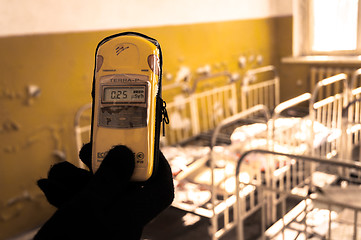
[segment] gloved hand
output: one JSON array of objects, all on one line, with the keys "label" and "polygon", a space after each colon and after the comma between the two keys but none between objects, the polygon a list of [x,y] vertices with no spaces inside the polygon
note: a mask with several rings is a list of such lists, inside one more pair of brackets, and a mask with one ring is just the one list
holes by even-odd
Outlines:
[{"label": "gloved hand", "polygon": [[[134,170],[134,153],[125,146],[117,146],[110,150],[95,174],[75,166],[67,162],[57,164],[50,169],[47,179],[38,180],[38,185],[42,189],[50,203],[58,208],[54,215],[46,222],[33,239],[140,239],[143,227],[172,203],[174,196],[174,189],[171,170],[167,161],[160,151],[158,168],[149,180],[143,183],[131,182],[130,178]],[[91,169],[91,144],[86,144],[81,150],[79,155],[82,161]]]}]

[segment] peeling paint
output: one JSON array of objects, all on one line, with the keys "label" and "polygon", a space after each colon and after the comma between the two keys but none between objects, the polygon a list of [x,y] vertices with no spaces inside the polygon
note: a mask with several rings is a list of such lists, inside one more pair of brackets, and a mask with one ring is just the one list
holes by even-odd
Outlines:
[{"label": "peeling paint", "polygon": [[25,91],[14,90],[9,88],[4,87],[0,87],[3,89],[0,92],[0,99],[15,100],[19,100],[23,102],[23,104],[27,105],[31,105],[34,103],[34,99],[39,97],[41,93],[41,88],[38,86],[34,84],[30,84],[25,87]]},{"label": "peeling paint", "polygon": [[25,208],[27,202],[33,202],[37,203],[38,202],[43,198],[43,194],[38,190],[37,190],[32,193],[29,192],[29,190],[25,190],[20,194],[9,199],[5,202],[0,210],[0,222],[8,221],[17,217],[21,215],[21,214]]},{"label": "peeling paint", "polygon": [[7,120],[3,122],[0,126],[0,133],[7,133],[19,131],[20,127],[20,126],[21,125],[16,122],[12,120]]},{"label": "peeling paint", "polygon": [[58,127],[47,126],[41,128],[37,131],[29,136],[25,137],[25,141],[22,142],[17,144],[11,145],[6,145],[2,147],[2,151],[5,153],[13,153],[20,152],[18,151],[25,149],[23,148],[28,148],[37,142],[38,142],[47,138],[42,135],[47,132],[49,133],[49,137],[53,140],[54,144],[54,148],[59,151],[63,151],[64,150],[59,150],[62,148],[60,132],[61,132],[62,128]]},{"label": "peeling paint", "polygon": [[13,205],[13,206],[2,209],[0,216],[0,221],[8,221],[19,216],[21,212],[24,207],[24,205],[20,203],[16,204]]},{"label": "peeling paint", "polygon": [[59,162],[67,161],[66,160],[66,153],[65,151],[56,149],[56,150],[53,151],[53,156],[55,156]]},{"label": "peeling paint", "polygon": [[178,71],[177,73],[174,81],[177,83],[182,82],[189,82],[191,77],[191,71],[189,67],[185,66],[180,66]]},{"label": "peeling paint", "polygon": [[0,98],[5,98],[10,100],[15,99],[23,98],[24,97],[24,93],[22,93],[18,91],[12,90],[8,88],[6,88],[4,87],[0,93]]},{"label": "peeling paint", "polygon": [[26,104],[27,105],[29,106],[34,104],[34,99],[39,97],[41,93],[41,88],[36,85],[28,85],[27,87],[27,91]]},{"label": "peeling paint", "polygon": [[31,197],[28,191],[26,190],[24,190],[21,195],[19,195],[9,199],[6,204],[7,207],[8,205],[8,207],[13,205],[21,201],[27,200],[31,200]]},{"label": "peeling paint", "polygon": [[170,73],[165,73],[164,75],[166,80],[169,81],[171,81],[173,79],[173,75]]},{"label": "peeling paint", "polygon": [[196,72],[198,73],[196,74],[203,75],[209,75],[211,73],[212,69],[212,67],[208,64],[205,65],[201,67],[197,68]]},{"label": "peeling paint", "polygon": [[245,68],[247,61],[246,57],[242,55],[242,57],[241,55],[238,59],[238,63],[240,68]]},{"label": "peeling paint", "polygon": [[29,97],[39,97],[41,92],[40,86],[39,88],[37,85],[28,85],[27,88],[28,93]]}]

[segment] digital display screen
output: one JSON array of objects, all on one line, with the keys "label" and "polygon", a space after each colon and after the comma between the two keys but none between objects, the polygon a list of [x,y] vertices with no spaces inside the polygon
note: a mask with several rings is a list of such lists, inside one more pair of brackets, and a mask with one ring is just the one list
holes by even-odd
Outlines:
[{"label": "digital display screen", "polygon": [[123,86],[118,86],[116,87],[104,87],[103,102],[122,103],[145,103],[146,99],[146,90],[145,86],[131,86],[127,87]]}]

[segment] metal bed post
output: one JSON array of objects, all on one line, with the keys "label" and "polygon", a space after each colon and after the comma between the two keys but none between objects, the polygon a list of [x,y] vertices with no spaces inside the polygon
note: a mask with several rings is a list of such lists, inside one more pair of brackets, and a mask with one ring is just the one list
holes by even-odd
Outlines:
[{"label": "metal bed post", "polygon": [[[272,143],[269,150],[276,151],[275,146],[277,144],[293,147],[300,144],[296,139],[294,141],[292,138],[296,129],[293,128],[297,127],[297,130],[299,130],[299,126],[293,126],[288,129],[284,130],[281,134],[277,133],[277,137],[275,132],[276,130],[276,121],[280,116],[281,113],[285,110],[307,101],[311,99],[311,93],[305,93],[301,95],[286,101],[277,105],[274,110],[270,123],[269,132],[270,130],[270,138]],[[275,222],[276,217],[277,205],[280,200],[282,203],[282,205],[285,204],[285,198],[281,196],[278,200],[274,192],[269,200],[269,207],[268,209],[269,213],[269,217],[267,223]],[[290,190],[291,186],[290,179],[291,169],[286,174],[286,188]],[[270,168],[270,172],[274,173],[276,169],[275,163],[271,163]],[[272,187],[276,187],[277,182],[276,179],[272,179]],[[283,183],[283,181],[280,182]]]},{"label": "metal bed post", "polygon": [[[332,129],[334,124],[335,124],[334,119],[330,118],[336,116],[336,129],[341,129],[342,125],[342,108],[347,106],[348,100],[348,91],[347,74],[342,73],[324,79],[318,82],[317,83],[313,91],[312,96],[309,107],[309,112],[311,120],[311,136],[309,144],[311,148],[311,156],[324,156],[330,158],[336,154],[340,152],[340,139],[334,141],[328,142],[328,136],[325,145],[321,145],[320,149],[316,149],[314,145],[315,136],[314,132],[315,130],[314,125],[316,121],[319,122],[327,127]],[[343,88],[341,93],[336,93],[330,96],[329,95],[321,96],[324,99],[320,100],[316,100],[320,97],[321,90],[325,88],[330,90],[330,86],[336,83],[342,83]],[[313,161],[310,165],[310,170],[311,174],[316,170],[316,165]],[[331,111],[331,107],[335,104],[340,106],[335,111]],[[312,188],[314,184],[313,175],[311,175],[310,183]],[[343,171],[340,167],[338,171]],[[306,218],[308,213],[306,210]]]},{"label": "metal bed post", "polygon": [[[351,79],[349,93],[349,104],[343,108],[342,114],[343,118],[342,131],[341,154],[342,158],[347,159],[351,159],[357,161],[361,160],[360,149],[358,153],[358,158],[355,158],[353,149],[356,147],[360,147],[360,139],[361,125],[360,112],[361,90],[361,86],[357,87],[356,82],[361,75],[361,68],[353,72]],[[357,178],[361,178],[361,172],[354,172],[353,176]],[[347,169],[342,172],[345,176],[350,176],[351,173]]]},{"label": "metal bed post", "polygon": [[[360,68],[353,72],[351,78],[349,94],[350,96],[349,100],[349,104],[346,108],[345,111],[347,110],[348,114],[347,118],[347,127],[346,129],[351,132],[345,134],[348,136],[347,143],[351,143],[352,148],[354,146],[360,145],[361,129],[361,107],[359,99],[361,99],[361,68]],[[361,161],[361,148],[360,148],[358,161]],[[349,159],[353,156],[347,156],[347,159]]]},{"label": "metal bed post", "polygon": [[198,106],[196,98],[192,94],[190,101],[191,118],[192,132],[193,136],[195,136],[199,134],[200,132],[200,125],[198,115]]},{"label": "metal bed post", "polygon": [[[235,205],[229,199],[223,199],[225,202],[225,208],[222,212],[216,211],[217,203],[217,196],[218,192],[215,186],[215,177],[214,173],[215,167],[215,161],[213,153],[213,149],[217,143],[217,137],[219,136],[221,129],[247,117],[255,113],[260,112],[264,115],[266,122],[269,120],[270,116],[269,110],[266,106],[262,105],[256,105],[256,106],[236,114],[222,121],[218,124],[213,133],[211,140],[210,162],[211,168],[211,183],[212,181],[211,190],[211,199],[213,215],[211,221],[211,231],[212,239],[219,239],[223,235],[234,227],[240,220],[240,218],[237,218],[236,209],[234,209],[233,218],[233,223],[231,224],[229,220],[229,209]],[[225,215],[224,222],[224,229],[218,231],[218,217],[221,212]],[[234,195],[239,195],[239,192],[235,192]]]}]

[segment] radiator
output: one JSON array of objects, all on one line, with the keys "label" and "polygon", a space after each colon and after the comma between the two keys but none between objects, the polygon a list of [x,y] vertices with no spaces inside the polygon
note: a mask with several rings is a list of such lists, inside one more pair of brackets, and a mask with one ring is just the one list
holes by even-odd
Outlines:
[{"label": "radiator", "polygon": [[353,75],[351,74],[358,68],[351,68],[334,66],[330,67],[331,66],[325,67],[317,66],[319,67],[311,67],[310,72],[310,89],[312,93],[314,89],[316,84],[323,79],[324,79],[331,76],[336,75],[340,73],[344,73],[348,75],[349,76]]}]

